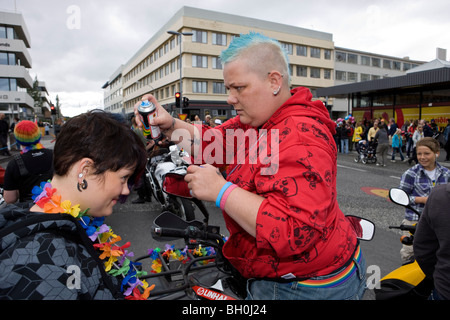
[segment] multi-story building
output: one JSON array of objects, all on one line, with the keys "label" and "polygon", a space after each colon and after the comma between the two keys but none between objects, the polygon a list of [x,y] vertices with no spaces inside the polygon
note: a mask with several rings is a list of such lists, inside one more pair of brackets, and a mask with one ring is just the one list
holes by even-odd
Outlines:
[{"label": "multi-story building", "polygon": [[[339,47],[335,47],[334,54],[335,59],[334,74],[335,86],[353,83],[380,79],[405,75],[407,71],[424,63],[423,61],[415,61],[411,60],[407,57],[403,58],[389,56]],[[351,112],[349,108],[349,103],[347,99],[342,99],[336,98],[328,100],[328,106],[333,118],[344,117]]]},{"label": "multi-story building", "polygon": [[123,107],[123,92],[122,75],[123,65],[121,65],[111,76],[109,80],[104,84],[102,88],[105,89],[104,94],[104,110],[115,113],[123,113],[125,116],[125,110]]},{"label": "multi-story building", "polygon": [[25,24],[24,20],[21,14],[5,12],[0,12],[0,113],[4,113],[10,120],[15,116],[22,118],[34,118],[34,99],[27,93],[27,89],[32,88],[33,84],[33,80],[29,74],[28,70],[32,64],[30,55],[28,51],[30,47],[30,36]]},{"label": "multi-story building", "polygon": [[[171,111],[175,103],[175,93],[181,91],[182,96],[189,99],[189,107],[181,110],[192,118],[197,113],[202,119],[205,114],[226,118],[233,116],[233,108],[226,103],[227,94],[224,87],[222,66],[219,56],[235,36],[252,31],[259,32],[279,40],[287,50],[291,66],[290,70],[292,87],[303,86],[309,87],[313,92],[317,88],[330,86],[334,84],[332,75],[334,68],[333,50],[334,46],[331,34],[312,30],[234,15],[188,7],[182,7],[122,68],[123,102],[123,110],[110,110],[131,114],[135,103],[139,102],[144,93],[153,93],[160,103]],[[113,92],[107,82],[106,86],[105,99]],[[180,91],[180,64],[182,68],[181,73],[182,87]],[[173,33],[188,33],[193,35],[174,35]],[[110,107],[109,103],[104,105]]]}]

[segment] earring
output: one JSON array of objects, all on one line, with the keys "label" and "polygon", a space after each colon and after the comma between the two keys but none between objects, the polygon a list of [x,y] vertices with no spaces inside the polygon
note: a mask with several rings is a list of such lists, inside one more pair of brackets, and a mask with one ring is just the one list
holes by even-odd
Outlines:
[{"label": "earring", "polygon": [[87,182],[84,178],[81,184],[79,183],[77,183],[77,188],[79,192],[82,192],[82,190],[86,190],[88,186]]},{"label": "earring", "polygon": [[279,86],[278,89],[273,92],[273,95],[276,96],[279,92],[281,88],[281,86]]}]

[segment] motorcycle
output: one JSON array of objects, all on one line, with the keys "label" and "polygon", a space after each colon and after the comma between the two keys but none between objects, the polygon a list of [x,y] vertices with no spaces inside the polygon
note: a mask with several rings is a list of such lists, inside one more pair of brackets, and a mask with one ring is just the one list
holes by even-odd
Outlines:
[{"label": "motorcycle", "polygon": [[180,149],[175,145],[169,146],[169,150],[165,148],[160,149],[149,158],[145,170],[145,177],[152,195],[162,206],[162,211],[168,211],[172,212],[185,220],[190,221],[195,219],[195,208],[190,201],[184,198],[172,196],[171,194],[163,192],[162,188],[164,176],[170,172],[175,172],[185,173],[186,169],[189,164],[189,154],[185,151]]},{"label": "motorcycle", "polygon": [[[402,299],[415,300],[426,300],[430,295],[433,288],[432,280],[424,274],[416,260],[405,264],[388,274],[380,280],[379,287],[374,289],[376,300],[398,300]],[[396,204],[407,208],[413,211],[420,217],[419,212],[410,206],[409,196],[404,190],[397,188],[391,188],[389,192],[389,197],[392,202]],[[389,226],[390,229],[398,229],[404,231],[409,231],[409,235],[400,237],[401,242],[405,245],[413,245],[414,237],[414,233],[416,229],[416,225],[402,225],[398,226]]]},{"label": "motorcycle", "polygon": [[[180,299],[199,300],[203,299],[214,300],[238,300],[246,298],[246,281],[222,254],[222,248],[225,242],[224,236],[220,234],[220,227],[209,225],[209,214],[203,203],[191,195],[184,179],[184,173],[169,172],[164,176],[163,191],[177,197],[193,201],[203,214],[203,221],[194,220],[190,221],[184,220],[170,212],[163,212],[154,221],[151,232],[153,238],[158,241],[172,241],[180,239],[184,239],[186,245],[184,249],[169,249],[169,254],[160,252],[151,256],[147,255],[136,259],[136,263],[149,258],[161,261],[161,271],[157,273],[152,273],[139,278],[155,284],[155,288],[150,295],[149,300],[169,300]],[[373,238],[375,227],[371,221],[354,216],[346,216],[351,222],[359,239],[369,241]],[[201,256],[195,255],[200,245],[206,248],[213,248],[212,253]],[[173,256],[172,252],[185,252],[185,258],[179,259]]]}]

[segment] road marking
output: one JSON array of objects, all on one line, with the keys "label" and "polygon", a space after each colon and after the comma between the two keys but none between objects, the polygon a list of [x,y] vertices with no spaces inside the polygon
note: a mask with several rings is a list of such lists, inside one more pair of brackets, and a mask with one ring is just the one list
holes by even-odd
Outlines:
[{"label": "road marking", "polygon": [[394,176],[390,176],[390,178],[398,179],[401,180],[401,177]]},{"label": "road marking", "polygon": [[339,167],[349,169],[358,171],[363,172],[367,172],[367,170],[359,169],[345,166],[341,165],[337,165],[337,167]]}]

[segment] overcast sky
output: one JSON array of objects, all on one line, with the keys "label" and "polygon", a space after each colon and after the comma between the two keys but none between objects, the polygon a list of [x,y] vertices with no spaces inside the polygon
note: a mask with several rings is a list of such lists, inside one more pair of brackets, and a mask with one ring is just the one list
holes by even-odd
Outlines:
[{"label": "overcast sky", "polygon": [[448,49],[447,61],[450,57],[450,20],[448,16],[450,9],[450,1],[446,0],[385,0],[312,0],[162,0],[26,0],[0,0],[0,10],[22,12],[31,37],[31,50],[32,64],[31,75],[45,82],[53,103],[58,93],[64,115],[72,116],[90,109],[103,106],[103,85],[120,65],[126,63],[133,55],[150,38],[184,5],[296,26],[331,33],[335,46],[399,57],[409,56],[413,60],[430,61],[436,59],[436,47]]}]

